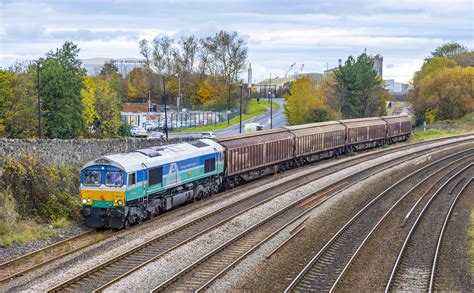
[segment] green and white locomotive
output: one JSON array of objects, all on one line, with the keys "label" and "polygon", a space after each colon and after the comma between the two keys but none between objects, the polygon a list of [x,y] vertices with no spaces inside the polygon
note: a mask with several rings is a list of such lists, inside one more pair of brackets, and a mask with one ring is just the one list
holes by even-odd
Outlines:
[{"label": "green and white locomotive", "polygon": [[109,155],[87,163],[81,171],[81,200],[83,205],[80,211],[85,220],[85,224],[90,227],[122,228],[157,215],[162,211],[166,211],[184,203],[197,200],[205,196],[217,193],[222,185],[224,168],[223,153],[223,146],[209,139],[203,139],[187,143],[183,143],[167,145],[138,150],[129,153]]}]

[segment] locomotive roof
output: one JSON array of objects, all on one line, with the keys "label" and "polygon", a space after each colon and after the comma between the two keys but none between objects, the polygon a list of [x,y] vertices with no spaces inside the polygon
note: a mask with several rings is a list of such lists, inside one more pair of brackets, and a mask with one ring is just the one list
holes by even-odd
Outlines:
[{"label": "locomotive roof", "polygon": [[168,163],[217,152],[222,152],[222,146],[215,142],[209,139],[202,139],[197,141],[157,146],[144,149],[141,149],[126,153],[107,155],[87,163],[83,168],[95,165],[110,165],[118,167],[124,171],[129,172],[162,165]]}]

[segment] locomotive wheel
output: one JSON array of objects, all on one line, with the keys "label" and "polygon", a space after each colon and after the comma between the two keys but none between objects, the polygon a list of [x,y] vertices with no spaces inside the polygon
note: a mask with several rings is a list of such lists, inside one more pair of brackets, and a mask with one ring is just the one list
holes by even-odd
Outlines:
[{"label": "locomotive wheel", "polygon": [[201,191],[197,194],[198,195],[194,197],[194,202],[196,202],[200,200],[202,200],[203,196],[203,192]]},{"label": "locomotive wheel", "polygon": [[130,223],[128,219],[128,217],[123,224],[122,227],[124,229],[126,229],[130,227]]}]

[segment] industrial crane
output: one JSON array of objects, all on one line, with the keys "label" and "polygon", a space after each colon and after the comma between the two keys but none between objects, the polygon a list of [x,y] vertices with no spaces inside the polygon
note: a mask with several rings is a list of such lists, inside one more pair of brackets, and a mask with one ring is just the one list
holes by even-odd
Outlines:
[{"label": "industrial crane", "polygon": [[285,78],[289,77],[288,76],[288,74],[293,68],[296,64],[296,62],[293,62],[288,70],[285,71]]}]

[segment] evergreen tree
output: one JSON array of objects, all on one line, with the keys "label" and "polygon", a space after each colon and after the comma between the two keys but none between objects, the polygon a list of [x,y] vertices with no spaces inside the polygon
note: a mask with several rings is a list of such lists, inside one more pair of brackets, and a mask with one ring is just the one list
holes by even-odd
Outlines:
[{"label": "evergreen tree", "polygon": [[41,61],[41,79],[42,107],[44,115],[45,131],[46,136],[50,138],[55,138],[70,139],[79,137],[83,133],[84,123],[82,112],[81,94],[82,84],[82,78],[84,71],[81,67],[81,62],[78,58],[78,54],[79,50],[76,45],[68,41],[60,48],[56,49],[56,52],[49,52],[44,60]]},{"label": "evergreen tree", "polygon": [[377,74],[373,66],[374,62],[371,57],[363,53],[355,59],[350,55],[344,66],[339,67],[334,73],[338,94],[341,99],[341,107],[340,111],[344,118],[354,118],[376,116],[381,115],[385,113],[385,104],[382,98],[386,96],[384,92],[383,81]]}]

